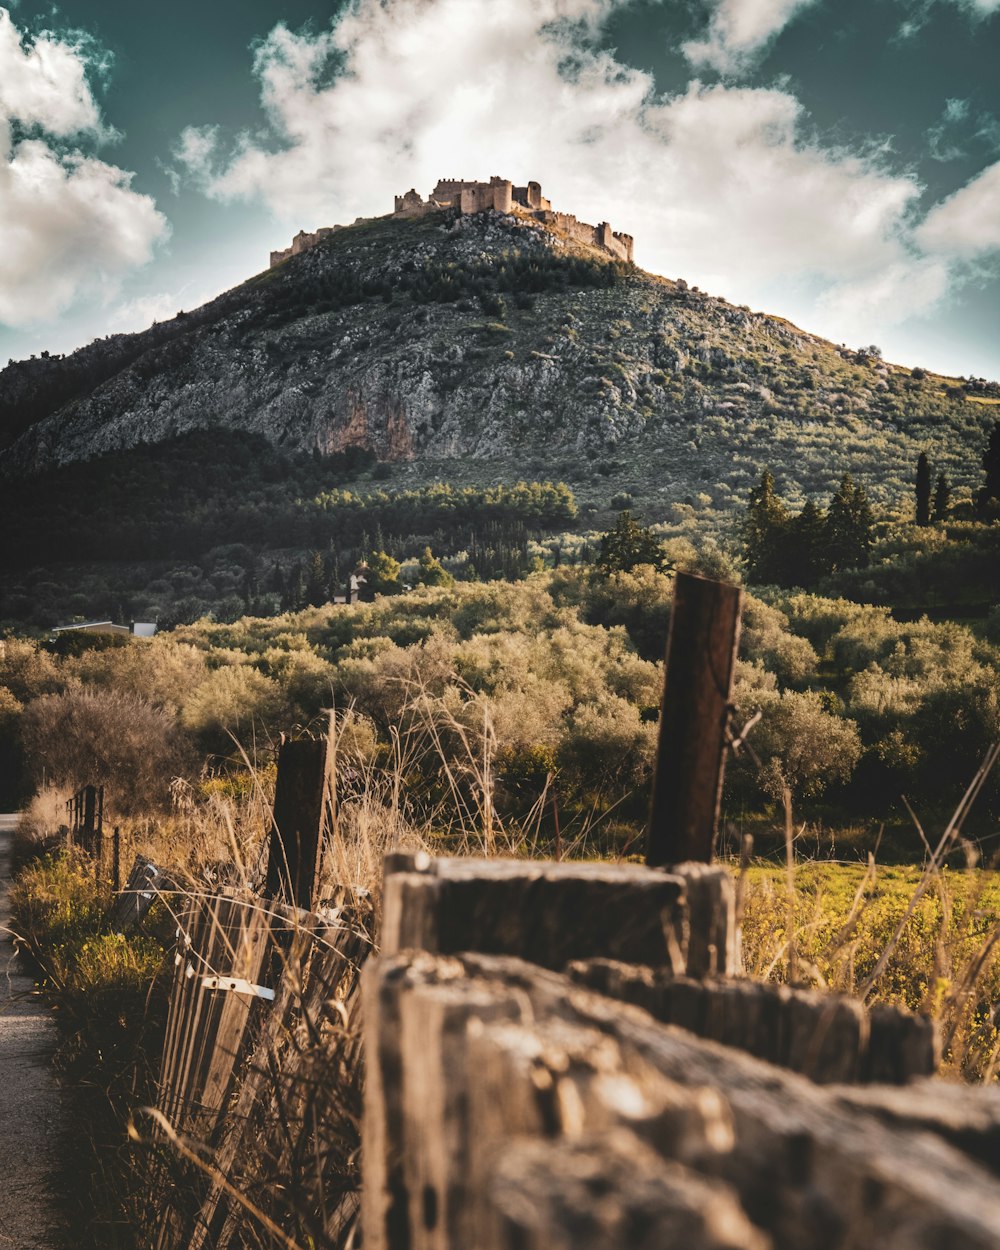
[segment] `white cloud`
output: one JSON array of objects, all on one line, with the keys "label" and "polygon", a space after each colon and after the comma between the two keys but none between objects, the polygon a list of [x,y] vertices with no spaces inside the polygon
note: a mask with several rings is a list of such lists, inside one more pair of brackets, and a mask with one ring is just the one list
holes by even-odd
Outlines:
[{"label": "white cloud", "polygon": [[854,152],[822,145],[811,133],[802,106],[788,90],[693,82],[676,95],[659,95],[650,76],[622,65],[591,39],[616,0],[356,0],[342,20],[315,37],[277,27],[257,51],[255,66],[272,141],[245,134],[228,154],[215,128],[187,130],[176,154],[212,197],[263,201],[288,232],[390,212],[394,195],[413,185],[425,194],[440,176],[538,178],[555,206],[635,234],[638,263],[759,308],[778,309],[837,341],[877,341],[881,331],[931,308],[948,288],[955,262],[927,226],[927,239],[915,235],[913,223],[921,187],[913,175],[890,170],[886,151]]},{"label": "white cloud", "polygon": [[681,47],[685,55],[694,66],[707,66],[726,76],[739,74],[751,66],[754,60],[800,11],[813,4],[817,0],[711,0],[712,13],[707,33],[703,39],[689,41]]},{"label": "white cloud", "polygon": [[109,137],[88,81],[89,55],[83,44],[44,34],[29,42],[21,38],[7,10],[0,9],[0,239],[0,321],[12,325],[50,316],[66,308],[84,289],[110,295],[125,272],[150,260],[155,242],[166,234],[166,222],[151,199],[131,190],[132,174],[81,151],[54,147],[53,139],[98,142]]},{"label": "white cloud", "polygon": [[953,0],[973,16],[979,18],[984,18],[1000,10],[1000,0]]},{"label": "white cloud", "polygon": [[903,21],[895,36],[897,40],[904,41],[914,38],[924,29],[931,17],[932,12],[936,3],[951,4],[960,9],[975,23],[988,18],[1000,10],[1000,0],[903,0],[910,13],[909,17]]},{"label": "white cloud", "polygon": [[24,43],[7,10],[0,9],[0,116],[15,117],[25,126],[37,126],[50,134],[63,137],[83,132],[99,133],[102,129],[99,111],[87,80],[87,67],[85,50],[80,42],[61,41],[50,33],[41,34],[30,45]]},{"label": "white cloud", "polygon": [[989,166],[964,186],[931,209],[916,231],[918,242],[927,250],[941,255],[971,260],[1000,249],[1000,161]]}]

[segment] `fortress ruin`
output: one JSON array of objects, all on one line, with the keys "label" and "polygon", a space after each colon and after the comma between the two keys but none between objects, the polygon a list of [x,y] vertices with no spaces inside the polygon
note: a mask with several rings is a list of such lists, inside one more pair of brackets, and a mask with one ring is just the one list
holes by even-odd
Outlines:
[{"label": "fortress ruin", "polygon": [[[440,179],[425,201],[414,188],[395,198],[394,216],[413,218],[444,210],[452,210],[462,215],[494,211],[508,215],[527,216],[566,235],[576,241],[603,249],[621,260],[632,262],[634,247],[633,236],[612,230],[606,221],[594,226],[578,221],[574,215],[554,211],[549,200],[542,195],[540,184],[532,180],[525,186],[516,186],[509,180],[494,176],[487,183],[458,179]],[[294,238],[290,248],[270,253],[271,268],[314,246],[324,238],[346,227],[335,225],[309,233],[301,230]],[[370,219],[358,218],[355,224]]]},{"label": "fortress ruin", "polygon": [[578,221],[574,215],[554,211],[550,201],[542,195],[540,184],[532,180],[525,186],[516,186],[509,180],[494,175],[488,183],[451,179],[440,179],[425,202],[414,188],[395,199],[395,215],[412,217],[446,209],[454,209],[461,215],[492,211],[530,217],[561,232],[582,243],[602,248],[622,260],[632,262],[634,244],[632,236],[612,230],[607,221],[594,226]]}]

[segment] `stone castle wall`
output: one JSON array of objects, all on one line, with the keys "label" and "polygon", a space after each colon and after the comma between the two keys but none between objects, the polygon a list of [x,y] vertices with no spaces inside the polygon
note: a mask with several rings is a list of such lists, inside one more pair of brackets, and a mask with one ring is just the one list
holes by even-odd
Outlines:
[{"label": "stone castle wall", "polygon": [[632,236],[613,231],[608,223],[604,222],[596,226],[581,222],[572,214],[543,210],[534,214],[537,219],[550,226],[574,240],[590,246],[600,247],[624,261],[633,262],[634,244]]},{"label": "stone castle wall", "polygon": [[270,252],[270,267],[274,267],[290,257],[301,253],[316,245],[324,238],[345,227],[339,225],[335,225],[331,227],[321,228],[312,233],[301,231],[294,237],[291,246],[287,249]]},{"label": "stone castle wall", "polygon": [[[550,201],[542,195],[540,183],[531,180],[524,186],[514,186],[510,180],[494,175],[487,183],[452,178],[440,179],[426,200],[413,188],[394,199],[394,216],[418,217],[448,209],[456,210],[460,215],[471,215],[489,211],[527,214],[544,224],[552,226],[572,239],[590,246],[599,247],[622,260],[633,261],[633,240],[631,235],[613,231],[607,221],[595,226],[581,222],[573,215],[553,211]],[[290,248],[270,253],[271,268],[315,245],[323,238],[344,227],[320,228],[312,234],[303,231],[296,235]]]}]

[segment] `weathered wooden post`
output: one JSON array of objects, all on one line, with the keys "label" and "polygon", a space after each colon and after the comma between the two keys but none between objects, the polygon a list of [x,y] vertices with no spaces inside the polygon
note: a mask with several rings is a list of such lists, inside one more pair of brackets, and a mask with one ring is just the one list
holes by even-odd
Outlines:
[{"label": "weathered wooden post", "polygon": [[95,863],[95,885],[99,888],[101,884],[104,859],[103,821],[104,815],[104,787],[100,786],[97,791],[96,820],[92,851]]},{"label": "weathered wooden post", "polygon": [[742,593],[738,587],[685,573],[676,574],[657,759],[647,843],[647,863],[652,866],[695,861],[711,863],[723,781],[732,679],[739,637]]},{"label": "weathered wooden post", "polygon": [[280,750],[265,892],[272,898],[280,898],[297,907],[308,910],[313,906],[321,864],[321,844],[329,796],[329,739],[318,740],[283,741]]},{"label": "weathered wooden post", "polygon": [[83,849],[89,854],[93,854],[97,824],[98,792],[94,786],[87,785],[82,792],[83,807],[82,816],[82,826],[80,830],[80,843]]},{"label": "weathered wooden post", "polygon": [[83,821],[83,807],[84,793],[82,789],[76,792],[69,802],[68,806],[70,817],[70,846],[79,845]]}]

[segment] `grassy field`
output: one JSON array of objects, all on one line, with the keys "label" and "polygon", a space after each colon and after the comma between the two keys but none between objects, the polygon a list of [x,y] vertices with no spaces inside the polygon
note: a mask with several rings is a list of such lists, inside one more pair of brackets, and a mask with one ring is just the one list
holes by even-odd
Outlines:
[{"label": "grassy field", "polygon": [[[940,1021],[945,1055],[944,1071],[971,1080],[995,1081],[1000,1048],[996,1005],[1000,999],[1000,878],[992,868],[944,869],[927,877],[921,867],[799,862],[791,874],[775,865],[751,864],[742,876],[744,960],[747,974],[774,980],[786,980],[794,957],[798,980],[836,991],[867,996],[868,1002],[887,1002],[929,1015]],[[924,892],[908,915],[918,889]]]}]

